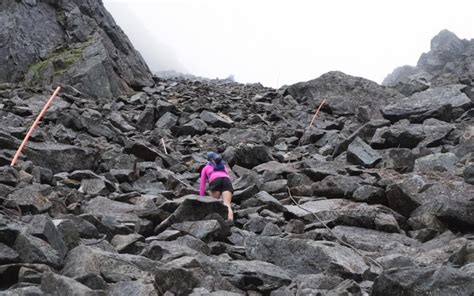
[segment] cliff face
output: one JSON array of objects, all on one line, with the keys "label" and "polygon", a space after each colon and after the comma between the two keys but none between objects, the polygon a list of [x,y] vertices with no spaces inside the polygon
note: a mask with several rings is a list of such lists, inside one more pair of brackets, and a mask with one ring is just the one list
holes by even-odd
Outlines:
[{"label": "cliff face", "polygon": [[148,67],[141,56],[134,48],[128,38],[116,24],[111,16],[104,7],[102,1],[84,0],[45,0],[41,1],[29,0],[18,1],[6,0],[0,3],[0,57],[0,82],[24,83],[31,86],[38,85],[63,84],[72,86],[88,96],[110,98],[124,94],[129,94],[143,86],[151,86],[153,82]]}]

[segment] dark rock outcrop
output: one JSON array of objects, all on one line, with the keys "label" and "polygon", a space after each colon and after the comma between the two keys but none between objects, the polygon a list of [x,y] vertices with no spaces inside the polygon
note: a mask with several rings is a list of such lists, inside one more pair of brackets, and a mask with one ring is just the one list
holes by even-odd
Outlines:
[{"label": "dark rock outcrop", "polygon": [[95,97],[113,98],[122,94],[130,94],[136,88],[153,85],[151,74],[145,62],[104,7],[101,1],[78,1],[74,0],[60,1],[18,1],[8,0],[2,2],[0,12],[3,24],[0,34],[2,40],[7,40],[0,45],[0,56],[5,58],[0,67],[0,82],[22,82],[26,77],[26,83],[30,85],[69,85],[87,95]]}]

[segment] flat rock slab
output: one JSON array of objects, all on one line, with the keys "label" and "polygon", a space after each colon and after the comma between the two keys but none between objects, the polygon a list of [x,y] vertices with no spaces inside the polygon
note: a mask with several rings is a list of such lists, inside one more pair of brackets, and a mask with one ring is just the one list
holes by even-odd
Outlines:
[{"label": "flat rock slab", "polygon": [[474,278],[459,270],[451,267],[413,267],[411,268],[385,270],[375,281],[373,287],[371,295],[378,296],[420,295],[431,295],[435,296],[454,295],[472,295],[474,288]]},{"label": "flat rock slab", "polygon": [[150,279],[153,277],[153,272],[160,264],[157,262],[142,256],[115,253],[89,247],[84,245],[80,245],[69,252],[65,260],[64,268],[62,270],[62,275],[73,278],[80,278],[92,273],[102,276],[107,281],[122,281],[127,280]]},{"label": "flat rock slab", "polygon": [[360,138],[356,137],[352,143],[348,146],[347,155],[347,161],[352,164],[361,165],[370,168],[375,166],[382,158],[380,154],[369,145]]},{"label": "flat rock slab", "polygon": [[275,237],[251,236],[245,242],[246,254],[249,259],[259,260],[269,262],[288,270],[299,274],[330,273],[349,277],[360,278],[368,267],[365,263],[362,257],[350,249],[331,242],[316,241],[300,239],[287,239]]},{"label": "flat rock slab", "polygon": [[460,90],[466,87],[463,85],[449,85],[447,86],[437,87],[417,93],[408,98],[403,99],[393,104],[387,106],[382,109],[382,112],[385,117],[392,120],[406,119],[413,115],[418,115],[427,112],[435,110],[445,105],[449,104],[454,108],[465,108],[471,104],[471,100]]},{"label": "flat rock slab", "polygon": [[99,217],[109,216],[114,217],[118,221],[123,223],[128,222],[136,222],[141,220],[136,213],[144,208],[130,204],[111,200],[107,198],[102,196],[98,196],[87,203],[84,208],[84,212],[95,215]]},{"label": "flat rock slab", "polygon": [[54,172],[52,173],[67,172],[71,172],[77,170],[90,170],[94,169],[98,156],[98,152],[94,149],[68,145],[47,142],[43,143],[34,143],[30,142],[24,152],[33,163],[42,167],[48,168]]},{"label": "flat rock slab", "polygon": [[[219,270],[220,274],[226,277],[230,277],[230,282],[234,284],[238,288],[246,290],[254,288],[263,291],[270,291],[291,283],[292,274],[278,266],[267,262],[256,260],[247,261],[241,260],[235,260],[219,265]],[[248,284],[253,282],[256,284]]]}]

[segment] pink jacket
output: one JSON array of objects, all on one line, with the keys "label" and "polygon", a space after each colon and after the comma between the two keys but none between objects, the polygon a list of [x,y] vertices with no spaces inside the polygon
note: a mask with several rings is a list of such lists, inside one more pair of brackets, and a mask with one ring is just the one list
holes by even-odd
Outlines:
[{"label": "pink jacket", "polygon": [[228,172],[227,167],[225,167],[225,171],[215,171],[214,173],[214,169],[212,165],[208,164],[202,169],[201,173],[200,182],[200,194],[201,196],[205,196],[205,191],[207,180],[209,183],[211,182],[218,178],[225,177],[230,179]]}]

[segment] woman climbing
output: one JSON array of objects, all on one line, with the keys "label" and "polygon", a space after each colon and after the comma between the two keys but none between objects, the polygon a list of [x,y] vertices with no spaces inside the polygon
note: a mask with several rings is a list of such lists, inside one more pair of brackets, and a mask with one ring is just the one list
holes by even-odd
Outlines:
[{"label": "woman climbing", "polygon": [[209,190],[211,196],[217,199],[222,199],[224,204],[228,207],[228,220],[233,220],[233,212],[231,206],[231,202],[233,194],[233,189],[230,177],[223,161],[220,155],[214,152],[209,152],[207,155],[208,164],[201,170],[200,187],[200,195],[204,197],[205,193],[206,183],[209,182]]}]

